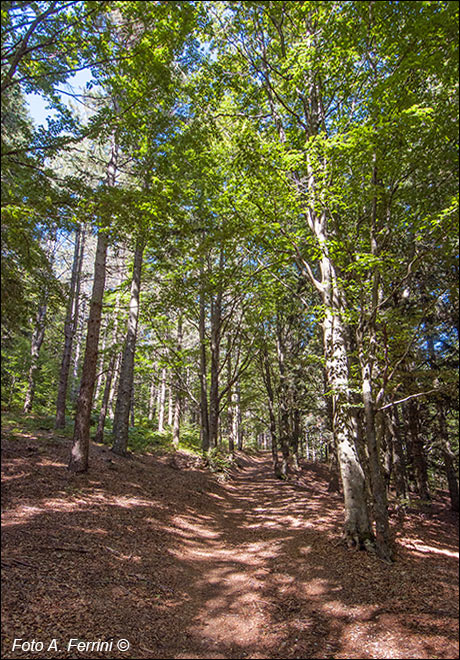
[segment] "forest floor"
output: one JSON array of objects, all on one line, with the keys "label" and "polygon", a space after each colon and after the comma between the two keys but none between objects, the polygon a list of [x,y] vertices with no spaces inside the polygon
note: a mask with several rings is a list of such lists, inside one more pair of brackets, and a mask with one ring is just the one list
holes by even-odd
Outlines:
[{"label": "forest floor", "polygon": [[[428,508],[410,508],[403,517],[392,516],[397,546],[397,560],[392,566],[365,552],[348,550],[338,542],[343,513],[341,497],[327,492],[326,466],[304,462],[301,474],[284,483],[272,478],[270,455],[238,455],[239,466],[224,483],[189,455],[134,455],[125,460],[112,455],[107,447],[91,445],[91,471],[73,477],[66,469],[69,442],[52,431],[29,432],[3,427],[3,579],[2,656],[10,658],[458,658],[458,517],[448,511],[446,498],[442,495]],[[87,642],[106,642],[106,650],[66,650],[71,639]],[[14,639],[44,643],[43,652],[12,650]],[[123,652],[117,649],[119,639],[129,640],[130,650]]]}]

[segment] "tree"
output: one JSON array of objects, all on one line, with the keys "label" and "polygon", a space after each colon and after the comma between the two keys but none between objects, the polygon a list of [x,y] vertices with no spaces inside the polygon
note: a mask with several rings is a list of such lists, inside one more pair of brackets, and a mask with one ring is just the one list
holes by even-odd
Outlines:
[{"label": "tree", "polygon": [[134,360],[139,314],[139,304],[142,264],[144,247],[142,239],[138,239],[135,249],[129,308],[128,325],[122,357],[118,390],[113,427],[113,435],[114,439],[112,449],[116,454],[126,455],[128,440],[129,418],[134,370]]},{"label": "tree", "polygon": [[[94,271],[93,285],[88,323],[88,327],[82,373],[76,408],[75,421],[69,468],[73,472],[82,472],[88,470],[90,421],[97,365],[99,335],[101,323],[102,307],[106,273],[106,261],[108,242],[107,230],[100,228],[98,235]],[[114,187],[116,178],[118,153],[118,144],[114,133],[112,140],[110,161],[107,168],[106,185],[109,189]]]}]

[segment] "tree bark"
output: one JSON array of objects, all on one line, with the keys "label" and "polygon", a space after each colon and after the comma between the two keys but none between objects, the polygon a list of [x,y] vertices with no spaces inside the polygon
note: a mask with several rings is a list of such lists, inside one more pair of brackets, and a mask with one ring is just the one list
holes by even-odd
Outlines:
[{"label": "tree bark", "polygon": [[122,357],[113,427],[113,439],[112,452],[123,456],[127,453],[130,412],[132,406],[133,392],[134,363],[139,313],[139,308],[141,277],[144,246],[142,241],[138,240],[135,250],[131,288],[127,332]]},{"label": "tree bark", "polygon": [[87,333],[85,352],[80,387],[78,396],[71,455],[68,468],[73,472],[85,472],[88,468],[91,411],[97,366],[98,348],[102,308],[102,302],[105,283],[105,271],[108,242],[107,233],[99,231],[96,252],[94,278]]},{"label": "tree bark", "polygon": [[[98,348],[102,311],[102,304],[105,285],[108,238],[106,231],[100,230],[98,236],[95,261],[93,284],[84,360],[76,412],[73,438],[69,466],[69,470],[76,472],[82,472],[88,469],[91,412],[97,366]],[[108,166],[106,183],[110,187],[114,187],[116,174],[118,150],[118,145],[114,135],[112,143],[111,158]]]},{"label": "tree bark", "polygon": [[73,341],[77,329],[81,275],[84,252],[85,232],[79,225],[76,232],[73,262],[72,267],[69,296],[64,327],[64,344],[59,379],[56,410],[55,429],[64,428],[65,424],[66,402]]},{"label": "tree bark", "polygon": [[155,383],[153,379],[152,380],[150,384],[149,396],[148,409],[148,419],[149,421],[153,421],[155,414]]},{"label": "tree bark", "polygon": [[244,441],[242,420],[241,411],[241,394],[239,382],[237,381],[235,385],[234,413],[234,434],[237,441],[237,447],[239,451],[243,451],[243,445]]},{"label": "tree bark", "polygon": [[333,296],[332,292],[333,282],[329,281],[330,294],[326,300],[325,318],[323,323],[324,341],[328,383],[331,389],[333,420],[333,432],[336,445],[343,491],[345,510],[344,539],[349,546],[356,546],[360,548],[371,548],[373,541],[373,536],[370,523],[365,494],[365,479],[363,470],[359,460],[353,438],[353,424],[349,414],[350,395],[348,379],[348,370],[344,330],[341,320],[337,311],[331,304]]},{"label": "tree bark", "polygon": [[[95,437],[95,441],[102,444],[104,440],[104,434],[105,422],[107,414],[111,405],[115,390],[114,381],[117,370],[119,359],[119,353],[116,349],[119,339],[118,333],[119,321],[120,291],[118,292],[114,311],[114,319],[112,337],[112,351],[106,373],[106,377],[102,401],[99,416],[97,429]],[[120,275],[119,285],[121,285],[122,281],[122,276]]]},{"label": "tree bark", "polygon": [[108,401],[108,408],[107,413],[109,416],[109,418],[113,420],[114,412],[114,408],[113,404],[118,387],[119,374],[121,362],[121,353],[117,353],[115,358],[114,371],[110,388],[109,396]]},{"label": "tree bark", "polygon": [[411,438],[410,446],[412,455],[413,466],[417,492],[420,497],[424,500],[429,500],[431,496],[429,491],[427,467],[425,453],[422,439],[419,430],[418,407],[414,401],[410,400],[407,405],[408,414],[409,430]]},{"label": "tree bark", "polygon": [[382,473],[377,440],[375,407],[372,392],[371,367],[371,359],[365,355],[363,345],[363,337],[359,339],[362,386],[362,397],[364,408],[366,439],[369,459],[370,479],[372,494],[373,510],[376,532],[375,536],[377,553],[383,559],[392,560],[392,547],[388,516],[388,507],[385,484]]},{"label": "tree bark", "polygon": [[227,349],[227,420],[227,425],[228,445],[229,453],[234,454],[235,448],[234,423],[233,402],[232,376],[231,347],[231,340],[228,336]]},{"label": "tree bark", "polygon": [[407,498],[407,482],[406,458],[400,432],[400,426],[397,406],[392,406],[385,418],[388,428],[389,435],[391,436],[394,485],[397,497]]},{"label": "tree bark", "polygon": [[158,393],[158,432],[161,433],[164,431],[165,403],[166,395],[166,367],[163,367],[162,371],[160,387]]},{"label": "tree bark", "polygon": [[134,381],[131,390],[130,403],[129,422],[129,426],[132,428],[136,427],[135,426],[135,406],[136,402],[135,397],[135,390]]},{"label": "tree bark", "polygon": [[291,444],[293,464],[293,468],[295,471],[299,470],[299,443],[301,432],[301,418],[300,411],[294,399],[294,409],[292,412],[292,421],[291,440]]},{"label": "tree bark", "polygon": [[[180,438],[180,425],[181,417],[182,399],[180,391],[176,390],[174,406],[172,440],[174,448],[178,450]],[[182,318],[179,313],[177,329],[177,349],[180,356],[182,349],[183,332]]]},{"label": "tree bark", "polygon": [[205,306],[204,281],[204,274],[202,266],[200,270],[201,280],[199,310],[199,330],[200,352],[200,411],[201,433],[201,442],[203,452],[208,452],[210,447],[209,428],[208,399],[207,392],[207,371],[206,348],[206,330],[205,325],[206,321]]},{"label": "tree bark", "polygon": [[211,341],[210,346],[211,352],[210,375],[209,412],[209,443],[211,448],[216,447],[218,441],[219,419],[219,375],[220,347],[222,315],[222,292],[220,289],[211,303]]},{"label": "tree bark", "polygon": [[279,371],[278,403],[279,409],[279,422],[278,426],[279,432],[279,439],[282,457],[280,468],[281,478],[286,479],[289,469],[289,419],[288,396],[288,388],[285,364],[285,348],[279,316],[277,316],[277,351]]},{"label": "tree bark", "polygon": [[104,433],[105,421],[109,407],[110,392],[112,388],[112,384],[117,356],[116,354],[112,354],[108,365],[104,390],[98,422],[95,438],[95,442],[99,443],[103,443],[104,439]]},{"label": "tree bark", "polygon": [[44,339],[45,331],[45,324],[47,308],[47,303],[44,302],[39,305],[37,312],[35,325],[31,340],[31,358],[28,376],[28,388],[26,394],[23,410],[24,413],[28,413],[31,411],[35,393],[36,379],[36,375],[38,368],[38,363],[40,351]]},{"label": "tree bark", "polygon": [[75,335],[76,343],[73,361],[72,378],[72,384],[70,394],[71,401],[74,405],[78,396],[78,391],[79,379],[78,379],[80,363],[80,357],[82,352],[85,335],[84,336],[85,328],[86,299],[83,299],[81,305],[81,310],[78,310],[76,322],[76,331]]},{"label": "tree bark", "polygon": [[[109,327],[109,321],[107,318],[102,335],[103,335],[101,348],[99,352],[99,361],[97,369],[95,387],[94,396],[93,398],[96,406],[104,378],[104,367],[106,346],[108,337]],[[102,326],[102,320],[101,322],[101,328]]]}]

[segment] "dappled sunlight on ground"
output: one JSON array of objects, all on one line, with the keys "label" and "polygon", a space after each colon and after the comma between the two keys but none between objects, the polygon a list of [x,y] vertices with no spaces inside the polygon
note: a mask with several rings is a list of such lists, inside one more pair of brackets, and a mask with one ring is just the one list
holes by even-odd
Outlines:
[{"label": "dappled sunlight on ground", "polygon": [[[457,654],[457,569],[456,520],[439,509],[435,516],[408,513],[403,522],[392,521],[397,533],[397,561],[391,566],[366,553],[347,550],[338,542],[343,512],[339,495],[327,493],[327,473],[322,466],[307,464],[289,481],[281,482],[272,476],[269,455],[238,456],[241,467],[232,471],[231,479],[224,484],[198,466],[195,457],[181,456],[181,469],[171,465],[169,457],[145,455],[124,459],[110,455],[104,446],[92,446],[91,471],[83,475],[70,475],[66,469],[68,445],[47,435],[43,446],[40,438],[10,438],[4,448],[5,491],[4,504],[4,602],[3,657],[28,657],[10,649],[13,637],[65,640],[72,636],[84,639],[128,638],[135,658],[447,658]],[[105,652],[86,654],[51,654],[46,657],[108,657]]]}]

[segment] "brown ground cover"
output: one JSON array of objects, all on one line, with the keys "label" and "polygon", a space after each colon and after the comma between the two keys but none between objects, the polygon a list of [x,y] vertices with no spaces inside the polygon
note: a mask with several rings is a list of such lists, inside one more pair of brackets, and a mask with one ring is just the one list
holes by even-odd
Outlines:
[{"label": "brown ground cover", "polygon": [[[188,455],[179,453],[173,461],[170,456],[137,455],[125,460],[112,455],[107,448],[92,445],[90,473],[73,477],[66,469],[68,442],[51,432],[13,433],[6,429],[3,444],[3,580],[2,655],[11,658],[458,658],[458,517],[449,512],[444,496],[437,498],[428,511],[418,507],[392,519],[397,539],[397,561],[391,566],[368,554],[349,550],[337,543],[342,519],[341,498],[328,493],[325,466],[304,463],[301,476],[283,484],[272,477],[269,455],[238,455],[239,467],[224,484]],[[65,651],[70,638],[111,643],[112,651]],[[13,639],[44,641],[45,652],[34,654],[12,650]],[[130,651],[118,651],[115,643],[122,638],[130,641]],[[59,650],[45,651],[51,640],[56,638]]]}]

